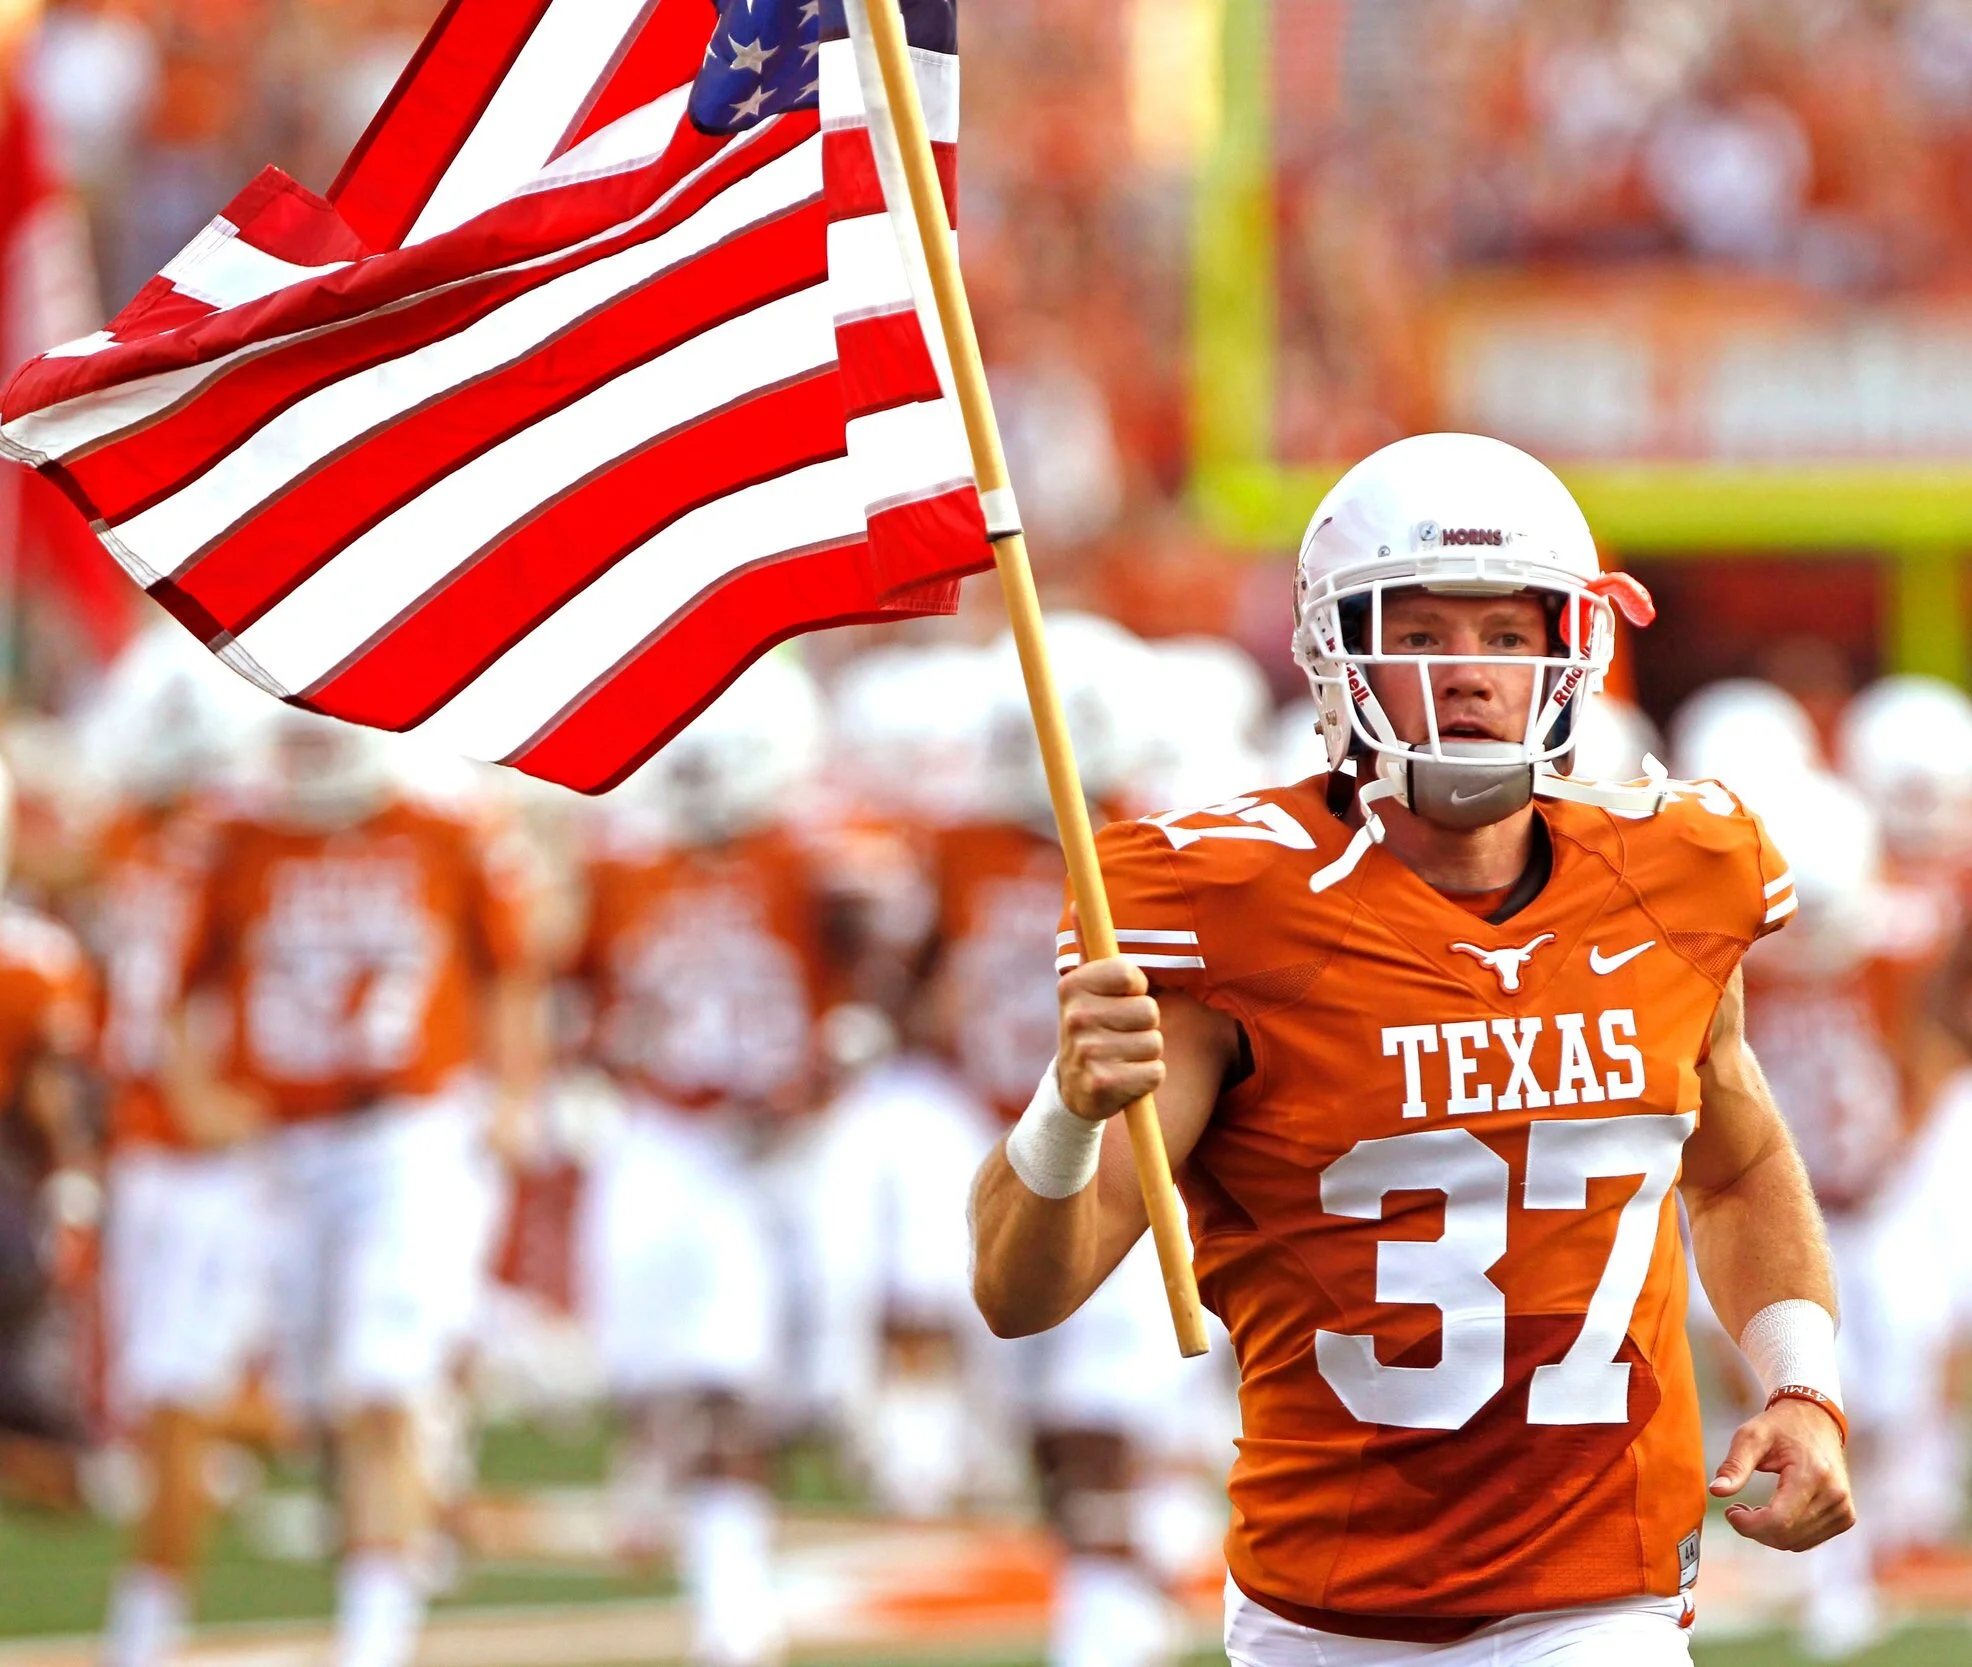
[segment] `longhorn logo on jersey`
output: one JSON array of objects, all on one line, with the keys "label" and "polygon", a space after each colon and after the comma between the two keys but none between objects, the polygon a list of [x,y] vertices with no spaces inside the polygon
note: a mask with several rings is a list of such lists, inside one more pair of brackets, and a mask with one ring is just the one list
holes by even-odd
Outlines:
[{"label": "longhorn logo on jersey", "polygon": [[1511,994],[1520,991],[1522,970],[1537,950],[1554,939],[1555,934],[1544,933],[1522,946],[1488,950],[1466,942],[1454,942],[1450,947],[1453,951],[1468,954],[1496,973],[1504,993]]}]

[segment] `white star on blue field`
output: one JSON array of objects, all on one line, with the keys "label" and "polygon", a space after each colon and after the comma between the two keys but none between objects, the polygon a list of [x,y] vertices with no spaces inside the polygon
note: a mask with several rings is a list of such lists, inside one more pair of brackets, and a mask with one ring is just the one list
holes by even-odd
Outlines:
[{"label": "white star on blue field", "polygon": [[[842,0],[716,0],[719,16],[689,102],[690,119],[701,131],[716,134],[737,134],[786,111],[818,108],[820,85],[819,57],[823,41],[848,35]],[[907,34],[912,46],[949,53],[956,50],[956,0],[902,0]]]}]

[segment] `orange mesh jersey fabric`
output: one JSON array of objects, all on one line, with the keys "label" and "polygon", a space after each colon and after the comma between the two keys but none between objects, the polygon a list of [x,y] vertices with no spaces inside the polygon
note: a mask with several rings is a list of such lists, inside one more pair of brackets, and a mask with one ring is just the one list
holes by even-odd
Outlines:
[{"label": "orange mesh jersey fabric", "polygon": [[195,807],[182,809],[134,809],[119,817],[106,831],[97,854],[97,907],[91,933],[102,967],[97,1055],[109,1091],[108,1126],[111,1145],[187,1145],[160,1087],[169,1026],[182,995],[182,980],[213,830],[212,819]]},{"label": "orange mesh jersey fabric", "polygon": [[810,853],[787,833],[773,828],[711,849],[616,848],[599,854],[588,866],[589,917],[576,969],[592,994],[595,1056],[612,1074],[681,1110],[735,1105],[777,1113],[804,1109],[818,1084],[817,1021],[834,996],[824,917],[824,890]]},{"label": "orange mesh jersey fabric", "polygon": [[1054,930],[1067,869],[1055,839],[1013,823],[977,823],[940,830],[936,844],[939,962],[936,990],[937,1032],[969,1087],[1005,1121],[1017,1120],[1056,1052],[1058,1021],[1054,981],[1037,952]]},{"label": "orange mesh jersey fabric", "polygon": [[1346,879],[1318,895],[1308,883],[1349,841],[1314,783],[1264,793],[1211,812],[1109,826],[1100,841],[1120,941],[1162,991],[1182,992],[1235,1018],[1252,1048],[1252,1073],[1227,1091],[1181,1176],[1204,1298],[1230,1329],[1241,1367],[1244,1434],[1231,1479],[1230,1571],[1249,1595],[1290,1612],[1447,1618],[1494,1616],[1679,1589],[1694,1572],[1705,1481],[1696,1395],[1684,1332],[1685,1272],[1671,1187],[1700,1108],[1697,1068],[1726,979],[1785,891],[1784,867],[1755,819],[1715,787],[1644,820],[1542,802],[1555,862],[1543,893],[1504,925],[1487,925],[1375,847]]}]

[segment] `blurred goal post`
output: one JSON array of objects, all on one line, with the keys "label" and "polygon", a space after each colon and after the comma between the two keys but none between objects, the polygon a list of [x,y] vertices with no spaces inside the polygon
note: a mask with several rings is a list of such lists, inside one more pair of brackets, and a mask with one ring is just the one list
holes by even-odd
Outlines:
[{"label": "blurred goal post", "polygon": [[[1725,559],[1751,555],[1874,557],[1884,565],[1885,669],[1941,675],[1964,684],[1972,674],[1972,635],[1966,621],[1965,553],[1972,550],[1972,459],[1965,464],[1857,462],[1768,465],[1685,463],[1585,464],[1560,468],[1604,544],[1628,557]],[[1192,416],[1195,505],[1210,532],[1236,548],[1277,552],[1296,549],[1312,508],[1345,466],[1285,464],[1275,456],[1276,287],[1271,0],[1213,0],[1221,9],[1218,124],[1200,169],[1194,226]]]}]

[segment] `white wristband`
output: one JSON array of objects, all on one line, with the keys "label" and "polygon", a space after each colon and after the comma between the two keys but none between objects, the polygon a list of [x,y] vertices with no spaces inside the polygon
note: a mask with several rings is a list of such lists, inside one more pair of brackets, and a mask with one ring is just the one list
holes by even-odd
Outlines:
[{"label": "white wristband", "polygon": [[1082,1192],[1096,1176],[1104,1126],[1078,1116],[1067,1107],[1060,1093],[1056,1064],[1052,1061],[1031,1102],[1005,1142],[1008,1164],[1027,1188],[1038,1196],[1058,1201]]},{"label": "white wristband", "polygon": [[1766,1397],[1785,1386],[1805,1387],[1824,1395],[1839,1408],[1842,1402],[1837,1363],[1835,1320],[1826,1308],[1808,1299],[1790,1299],[1771,1304],[1754,1315],[1740,1335],[1740,1348],[1757,1373]]}]

